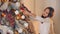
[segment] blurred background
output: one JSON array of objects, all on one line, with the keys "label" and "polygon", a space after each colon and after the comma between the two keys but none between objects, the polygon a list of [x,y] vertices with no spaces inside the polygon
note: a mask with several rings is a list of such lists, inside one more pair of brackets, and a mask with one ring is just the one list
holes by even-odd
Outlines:
[{"label": "blurred background", "polygon": [[60,34],[60,0],[23,0],[25,6],[30,10],[31,10],[32,13],[36,13],[35,14],[40,16],[44,9],[46,7],[50,6],[54,8],[55,10],[55,14],[53,18],[52,18],[54,22],[54,29],[56,34]]}]

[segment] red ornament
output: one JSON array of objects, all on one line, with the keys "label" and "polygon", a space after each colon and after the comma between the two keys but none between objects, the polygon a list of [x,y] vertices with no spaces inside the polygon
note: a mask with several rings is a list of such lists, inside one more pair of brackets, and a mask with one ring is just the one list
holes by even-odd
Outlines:
[{"label": "red ornament", "polygon": [[23,12],[24,12],[24,8],[22,7],[19,9]]}]

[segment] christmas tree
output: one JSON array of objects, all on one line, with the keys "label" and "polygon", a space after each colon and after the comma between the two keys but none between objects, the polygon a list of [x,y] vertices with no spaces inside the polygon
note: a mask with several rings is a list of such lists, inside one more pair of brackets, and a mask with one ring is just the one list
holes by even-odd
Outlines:
[{"label": "christmas tree", "polygon": [[[29,25],[29,19],[30,21],[29,15],[24,14],[25,11],[26,13],[26,11],[30,13],[32,12],[30,11],[25,7],[23,3],[21,3],[21,0],[1,0],[0,3],[0,27],[1,25],[0,29],[0,33],[3,34],[32,34],[33,32],[32,33],[28,27]],[[3,29],[4,28],[6,29]],[[2,33],[2,31],[3,31],[3,32]],[[5,32],[4,33],[4,31],[5,31]]]}]

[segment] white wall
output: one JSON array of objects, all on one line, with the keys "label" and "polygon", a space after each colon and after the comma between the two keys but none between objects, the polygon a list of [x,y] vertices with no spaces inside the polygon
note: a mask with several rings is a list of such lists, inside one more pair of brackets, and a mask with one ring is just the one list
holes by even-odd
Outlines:
[{"label": "white wall", "polygon": [[56,8],[57,6],[56,14],[54,18],[55,26],[55,30],[56,34],[60,34],[60,0],[57,0],[57,2],[56,6],[57,4]]},{"label": "white wall", "polygon": [[24,4],[27,8],[33,12],[34,12],[34,8],[35,8],[34,4],[34,0],[24,0]]}]

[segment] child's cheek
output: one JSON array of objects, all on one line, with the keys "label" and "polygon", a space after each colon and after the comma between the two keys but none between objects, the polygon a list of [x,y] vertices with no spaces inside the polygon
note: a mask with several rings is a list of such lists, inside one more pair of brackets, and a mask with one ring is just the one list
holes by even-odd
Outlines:
[{"label": "child's cheek", "polygon": [[45,14],[46,18],[48,15],[49,14]]}]

